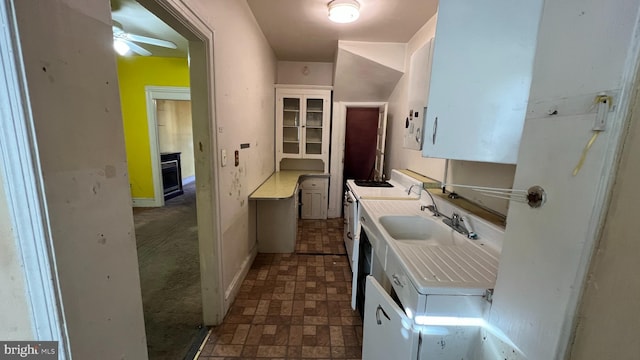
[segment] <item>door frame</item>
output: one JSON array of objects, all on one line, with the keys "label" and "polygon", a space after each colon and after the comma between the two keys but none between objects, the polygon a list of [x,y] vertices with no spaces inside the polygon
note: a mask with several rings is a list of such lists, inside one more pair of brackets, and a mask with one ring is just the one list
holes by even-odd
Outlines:
[{"label": "door frame", "polygon": [[7,212],[13,236],[9,241],[15,241],[17,261],[21,263],[24,274],[24,288],[30,319],[31,331],[34,339],[58,341],[58,358],[62,360],[70,358],[69,336],[66,329],[63,307],[51,233],[43,180],[26,79],[13,4],[13,0],[1,0],[0,5],[0,22],[7,26],[0,26],[0,99],[0,114],[3,120],[0,124],[0,185],[4,184]]},{"label": "door frame", "polygon": [[384,113],[386,119],[388,112],[388,102],[346,102],[341,101],[334,102],[333,111],[332,131],[331,136],[330,181],[329,206],[327,216],[330,218],[336,218],[341,216],[342,210],[342,186],[344,175],[344,159],[346,128],[346,117],[348,108],[377,108]]},{"label": "door frame", "polygon": [[204,325],[217,325],[222,323],[225,314],[222,272],[222,258],[220,206],[219,196],[220,190],[217,151],[217,126],[215,104],[214,32],[205,19],[183,0],[136,0],[163,21],[189,40],[189,66],[192,109],[192,119],[196,181],[196,199],[203,316]]},{"label": "door frame", "polygon": [[154,190],[154,196],[152,202],[147,198],[132,198],[133,207],[159,207],[164,206],[164,198],[162,178],[160,148],[158,132],[157,105],[156,100],[176,100],[191,101],[191,91],[189,87],[151,86],[145,86],[145,91],[148,129],[151,166]]}]

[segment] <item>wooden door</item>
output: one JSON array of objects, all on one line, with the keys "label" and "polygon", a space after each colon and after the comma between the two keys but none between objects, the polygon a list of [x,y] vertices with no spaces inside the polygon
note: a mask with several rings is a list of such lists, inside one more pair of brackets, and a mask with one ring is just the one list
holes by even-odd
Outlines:
[{"label": "wooden door", "polygon": [[376,151],[378,139],[379,110],[376,106],[375,108],[347,108],[345,142],[344,179],[373,179],[376,165]]}]

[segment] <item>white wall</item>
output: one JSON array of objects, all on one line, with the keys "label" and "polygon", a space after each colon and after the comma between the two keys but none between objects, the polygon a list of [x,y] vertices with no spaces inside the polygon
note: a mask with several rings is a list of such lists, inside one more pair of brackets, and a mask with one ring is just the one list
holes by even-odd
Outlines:
[{"label": "white wall", "polygon": [[[220,185],[219,191],[222,240],[223,288],[225,292],[225,307],[229,306],[243,278],[243,271],[247,270],[256,251],[256,240],[253,219],[248,200],[248,196],[273,173],[275,150],[274,87],[277,63],[274,55],[246,2],[231,0],[197,0],[189,3],[189,7],[203,18],[215,32],[214,56],[215,72],[215,90],[218,155],[221,149],[226,149],[228,158],[227,166],[218,168]],[[239,150],[240,166],[234,166],[234,153]],[[250,144],[249,148],[240,150],[242,143]]]},{"label": "white wall", "polygon": [[34,335],[32,329],[30,312],[28,306],[27,288],[25,282],[25,275],[22,266],[22,262],[8,207],[3,176],[0,171],[0,249],[0,285],[0,325],[0,339],[7,341],[14,340],[32,340]]},{"label": "white wall", "polygon": [[307,62],[285,61],[278,61],[277,66],[277,84],[310,85],[329,86],[333,86],[333,72],[334,68],[333,63],[325,62]]},{"label": "white wall", "polygon": [[[573,327],[574,316],[602,213],[613,157],[625,114],[624,97],[616,95],[613,102],[618,105],[617,111],[609,113],[607,129],[593,145],[580,172],[572,177],[572,172],[592,134],[591,129],[595,115],[591,114],[594,96],[601,91],[619,91],[624,85],[629,92],[630,88],[624,75],[629,66],[634,67],[636,58],[628,58],[631,40],[634,36],[640,2],[636,0],[618,0],[606,3],[575,0],[546,0],[544,6],[534,67],[529,109],[519,154],[514,187],[525,188],[535,184],[542,186],[547,192],[547,202],[540,209],[531,209],[525,204],[511,203],[490,320],[509,337],[528,359],[562,359]],[[604,332],[611,332],[611,336],[619,336],[627,330],[610,323]],[[557,116],[547,116],[547,110],[560,109]],[[627,277],[628,272],[616,276]],[[598,311],[609,311],[601,307]]]},{"label": "white wall", "polygon": [[16,10],[43,177],[61,293],[72,356],[78,359],[101,358],[108,359],[147,359],[146,346],[134,232],[115,59],[111,45],[112,37],[109,3],[101,0],[53,0],[45,1],[14,1]]}]

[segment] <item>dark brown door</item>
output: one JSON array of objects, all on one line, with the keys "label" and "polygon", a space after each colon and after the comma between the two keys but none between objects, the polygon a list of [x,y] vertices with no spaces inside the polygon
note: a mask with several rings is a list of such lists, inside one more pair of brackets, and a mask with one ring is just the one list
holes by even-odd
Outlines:
[{"label": "dark brown door", "polygon": [[344,179],[353,179],[364,180],[373,178],[374,168],[376,156],[376,149],[377,131],[379,115],[379,109],[377,108],[347,108],[345,144],[344,175]]}]

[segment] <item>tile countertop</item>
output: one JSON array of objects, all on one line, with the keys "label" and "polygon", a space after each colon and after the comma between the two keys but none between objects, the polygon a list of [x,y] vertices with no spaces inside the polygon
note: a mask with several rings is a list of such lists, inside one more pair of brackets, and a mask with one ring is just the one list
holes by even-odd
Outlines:
[{"label": "tile countertop", "polygon": [[272,200],[285,199],[294,196],[299,183],[300,178],[309,176],[316,177],[328,177],[330,175],[321,171],[301,170],[284,170],[274,173],[249,196],[249,200]]},{"label": "tile countertop", "polygon": [[430,217],[429,212],[420,211],[420,205],[414,202],[397,201],[363,200],[362,204],[365,213],[372,221],[364,225],[376,241],[384,241],[388,246],[388,251],[394,253],[416,289],[420,294],[481,295],[487,289],[494,288],[497,275],[500,253],[499,243],[489,237],[497,235],[482,236],[492,231],[483,231],[483,227],[478,220],[474,221],[475,230],[481,235],[479,240],[470,240],[463,245],[452,246],[438,245],[410,245],[399,242],[390,237],[379,222],[380,215],[404,215]]}]

